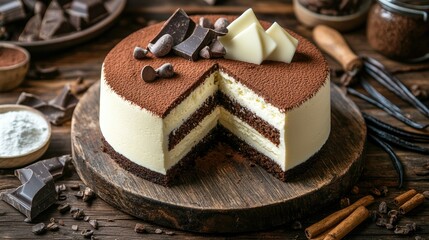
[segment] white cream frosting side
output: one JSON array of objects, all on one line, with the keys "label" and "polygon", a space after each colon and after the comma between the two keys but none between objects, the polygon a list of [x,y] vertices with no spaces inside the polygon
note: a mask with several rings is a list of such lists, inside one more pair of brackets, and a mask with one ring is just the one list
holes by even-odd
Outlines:
[{"label": "white cream frosting side", "polygon": [[[137,164],[156,172],[164,174],[179,161],[213,128],[218,124],[222,125],[251,146],[277,163],[284,172],[304,162],[321,148],[328,138],[330,130],[330,98],[329,75],[324,85],[313,97],[298,107],[284,113],[264,100],[251,90],[222,71],[211,74],[202,84],[163,119],[146,110],[139,107],[124,99],[111,90],[106,82],[102,70],[100,98],[100,127],[104,137],[116,151]],[[200,107],[208,97],[212,96],[218,90],[222,91],[227,96],[252,112],[279,130],[280,134],[280,144],[277,146],[263,136],[249,125],[219,106],[170,151],[167,148],[169,133],[175,130]]]},{"label": "white cream frosting side", "polygon": [[329,137],[331,126],[330,92],[330,78],[328,76],[324,84],[314,96],[300,106],[289,111],[286,115],[286,121],[284,126],[285,152],[285,163],[284,170],[290,169],[304,162],[313,155],[320,150]]},{"label": "white cream frosting side", "polygon": [[163,123],[162,119],[148,111],[139,107],[124,99],[113,91],[108,85],[105,80],[103,70],[102,71],[100,89],[100,118],[99,122],[101,131],[105,139],[116,151],[137,164],[145,167],[153,171],[165,174],[166,170],[164,162],[166,145],[163,130]]}]

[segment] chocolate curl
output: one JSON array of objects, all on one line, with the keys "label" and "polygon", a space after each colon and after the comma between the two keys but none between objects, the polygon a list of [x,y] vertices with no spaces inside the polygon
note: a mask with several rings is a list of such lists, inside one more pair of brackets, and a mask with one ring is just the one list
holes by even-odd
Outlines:
[{"label": "chocolate curl", "polygon": [[305,233],[308,238],[311,239],[331,228],[336,224],[343,220],[359,207],[361,206],[365,206],[365,207],[369,205],[374,202],[374,197],[370,195],[368,195],[358,200],[350,206],[340,210],[330,215],[318,222],[305,229]]},{"label": "chocolate curl", "polygon": [[64,155],[64,156],[52,158],[37,162],[21,169],[15,170],[15,174],[21,182],[23,184],[15,189],[5,191],[1,196],[2,200],[11,205],[26,216],[30,220],[34,219],[39,214],[56,202],[57,198],[57,194],[55,188],[54,180],[63,175],[65,167],[69,163],[71,159],[70,155]]}]

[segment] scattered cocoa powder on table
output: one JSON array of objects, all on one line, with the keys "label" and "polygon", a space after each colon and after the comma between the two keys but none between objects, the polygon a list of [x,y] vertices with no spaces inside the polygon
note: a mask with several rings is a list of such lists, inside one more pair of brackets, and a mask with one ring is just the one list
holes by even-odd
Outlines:
[{"label": "scattered cocoa powder on table", "polygon": [[26,58],[25,54],[18,50],[9,48],[1,47],[0,48],[0,67],[2,67],[11,66],[19,63],[24,61]]}]

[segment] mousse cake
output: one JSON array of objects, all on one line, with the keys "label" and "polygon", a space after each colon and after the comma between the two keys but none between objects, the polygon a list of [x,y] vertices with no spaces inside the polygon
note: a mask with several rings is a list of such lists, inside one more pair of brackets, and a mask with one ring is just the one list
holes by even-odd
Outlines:
[{"label": "mousse cake", "polygon": [[[310,163],[309,159],[320,150],[329,137],[331,116],[330,111],[330,79],[328,65],[320,51],[306,39],[291,31],[286,31],[299,42],[292,63],[264,61],[261,65],[223,58],[190,60],[170,54],[159,59],[151,54],[140,60],[132,58],[133,50],[136,46],[146,46],[157,36],[164,24],[160,23],[146,27],[130,35],[114,47],[106,57],[102,67],[100,94],[100,128],[102,132],[105,152],[111,155],[120,166],[138,176],[161,185],[172,185],[177,176],[189,173],[182,170],[194,165],[195,159],[205,154],[206,150],[218,141],[223,141],[282,181],[286,181],[289,175],[296,173]],[[148,64],[157,68],[168,62],[174,66],[174,78],[158,80],[150,83],[143,81],[140,74],[143,67]],[[230,16],[203,16],[211,21],[222,17],[232,21],[237,17]],[[260,21],[263,30],[269,29],[272,24]],[[191,19],[197,20],[200,16],[196,16]]]}]

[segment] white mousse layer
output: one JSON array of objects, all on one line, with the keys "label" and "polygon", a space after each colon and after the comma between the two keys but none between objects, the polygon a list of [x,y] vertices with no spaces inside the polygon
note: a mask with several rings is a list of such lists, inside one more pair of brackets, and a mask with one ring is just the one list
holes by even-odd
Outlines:
[{"label": "white mousse layer", "polygon": [[[101,78],[100,105],[100,126],[103,136],[116,151],[135,163],[153,171],[164,174],[179,161],[218,124],[222,125],[238,137],[257,150],[277,163],[284,172],[304,162],[321,148],[328,138],[330,131],[330,98],[329,75],[324,85],[313,97],[298,107],[288,112],[282,112],[232,77],[221,71],[213,73],[163,119],[146,110],[141,108],[117,95],[108,85],[104,78],[103,69]],[[179,127],[210,97],[214,95],[216,91],[220,91],[230,98],[249,110],[278,130],[280,134],[280,144],[277,146],[246,123],[221,107],[217,107],[196,127],[172,149],[168,152],[168,135]]]}]

